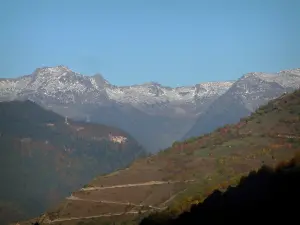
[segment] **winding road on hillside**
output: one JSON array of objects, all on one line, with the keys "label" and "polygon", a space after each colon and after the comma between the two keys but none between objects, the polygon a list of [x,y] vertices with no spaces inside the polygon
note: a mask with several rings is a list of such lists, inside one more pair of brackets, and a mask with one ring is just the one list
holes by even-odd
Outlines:
[{"label": "winding road on hillside", "polygon": [[108,201],[106,200],[95,200],[79,198],[75,196],[71,196],[66,198],[67,200],[80,201],[92,202],[99,203],[110,204],[127,205],[139,207],[146,207],[158,210],[162,210],[167,208],[165,207],[158,207],[147,205],[139,204],[135,204],[128,202],[127,203],[125,202]]},{"label": "winding road on hillside", "polygon": [[294,139],[300,139],[300,136],[286,135],[278,134],[277,137],[281,138]]},{"label": "winding road on hillside", "polygon": [[[136,207],[142,207],[149,208],[149,210],[130,211],[117,213],[111,213],[101,214],[93,216],[81,217],[74,217],[58,218],[53,220],[47,219],[43,219],[43,224],[49,224],[57,222],[69,221],[74,220],[88,219],[104,217],[109,217],[122,215],[127,214],[136,214],[148,212],[154,210],[159,211],[163,210],[167,208],[166,206],[162,207],[151,206],[151,205],[136,204],[128,202],[121,202],[102,200],[96,200],[86,199],[80,198],[72,195],[66,198],[67,201],[82,201],[95,202],[107,204],[111,204],[126,205]],[[120,185],[116,185],[104,187],[92,187],[82,188],[81,191],[92,191],[109,189],[118,188],[123,188],[141,186],[161,185],[165,184],[184,183],[195,182],[195,180],[187,180],[181,181],[177,180],[175,181],[169,180],[171,181],[152,181],[141,183],[137,183]],[[174,198],[178,193],[174,195],[164,203],[168,202],[169,200]],[[66,202],[65,207],[67,204]]]},{"label": "winding road on hillside", "polygon": [[183,181],[152,181],[141,183],[126,184],[122,185],[117,185],[102,187],[88,187],[80,189],[82,191],[89,191],[100,190],[116,188],[125,188],[130,187],[143,186],[158,185],[167,184],[182,183],[186,183],[193,182],[196,180],[187,180]]},{"label": "winding road on hillside", "polygon": [[74,220],[88,219],[104,217],[118,216],[126,214],[136,214],[148,212],[150,210],[145,210],[141,211],[131,211],[119,213],[114,213],[102,214],[93,216],[81,217],[74,217],[60,218],[52,220],[45,221],[42,223],[49,224],[59,222]]},{"label": "winding road on hillside", "polygon": [[[81,217],[75,217],[59,218],[52,220],[46,220],[42,223],[47,224],[49,224],[59,222],[75,220],[90,219],[94,218],[107,217],[118,216],[126,214],[136,214],[143,213],[151,211],[151,209],[156,210],[163,210],[167,208],[166,206],[162,207],[157,207],[148,205],[138,204],[134,204],[129,202],[125,203],[126,202],[121,202],[102,200],[92,200],[80,198],[72,195],[68,197],[67,196],[66,200],[71,201],[82,201],[97,202],[107,204],[111,204],[128,205],[136,207],[145,207],[150,208],[150,210],[132,211],[123,212],[117,213],[113,213],[101,214],[93,216]],[[134,183],[128,184],[97,187],[88,187],[80,189],[80,191],[93,191],[109,189],[120,188],[134,187],[141,186],[162,185],[164,184],[185,183],[194,182],[197,180],[173,181],[169,180],[171,181],[152,181],[140,183]],[[274,136],[279,138],[294,139],[300,139],[300,136],[289,135],[285,134],[278,134]],[[160,205],[164,205],[169,202],[173,199],[179,194],[185,191],[187,189],[185,189],[170,197],[168,200]]]}]

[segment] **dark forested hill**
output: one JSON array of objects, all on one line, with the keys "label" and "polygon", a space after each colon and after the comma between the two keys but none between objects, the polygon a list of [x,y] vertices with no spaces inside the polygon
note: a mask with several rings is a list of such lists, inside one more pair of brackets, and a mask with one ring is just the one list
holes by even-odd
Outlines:
[{"label": "dark forested hill", "polygon": [[44,109],[30,101],[0,102],[0,163],[1,167],[0,174],[0,224],[4,224],[8,221],[28,218],[35,216],[56,204],[64,197],[70,195],[71,191],[78,189],[97,175],[111,172],[117,169],[127,166],[135,159],[146,154],[143,148],[128,134],[116,128],[100,125],[70,121],[50,111]]}]

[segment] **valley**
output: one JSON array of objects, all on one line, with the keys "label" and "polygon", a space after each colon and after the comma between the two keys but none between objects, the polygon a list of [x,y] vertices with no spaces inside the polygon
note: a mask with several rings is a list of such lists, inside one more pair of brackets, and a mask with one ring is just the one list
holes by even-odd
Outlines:
[{"label": "valley", "polygon": [[300,134],[300,107],[300,91],[296,91],[290,94],[285,94],[267,104],[260,107],[249,116],[241,119],[238,123],[225,125],[210,133],[183,141],[174,143],[173,146],[149,157],[136,160],[128,167],[103,176],[98,176],[82,189],[74,192],[57,207],[46,212],[43,216],[21,224],[29,224],[37,219],[45,223],[68,225],[77,224],[139,224],[142,219],[155,212],[176,216],[189,209],[192,204],[202,202],[214,189],[226,190],[229,185],[237,186],[241,177],[246,176],[249,172],[257,170],[263,166],[273,167],[283,161],[290,160],[295,154],[299,153],[300,144],[299,140]]},{"label": "valley", "polygon": [[300,200],[300,44],[300,1],[221,1],[164,1],[116,0],[112,1],[36,0],[19,1],[1,0],[0,15],[1,35],[0,50],[0,225],[214,225],[295,223],[298,219],[295,206]]}]

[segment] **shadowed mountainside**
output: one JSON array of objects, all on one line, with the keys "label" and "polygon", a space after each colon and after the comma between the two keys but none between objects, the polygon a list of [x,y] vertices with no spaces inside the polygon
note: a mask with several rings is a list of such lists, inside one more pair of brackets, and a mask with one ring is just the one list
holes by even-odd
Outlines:
[{"label": "shadowed mountainside", "polygon": [[[68,196],[70,192],[77,189],[97,175],[111,172],[115,170],[129,165],[134,159],[145,155],[143,148],[128,134],[116,128],[105,126],[71,121],[43,108],[30,101],[0,102],[0,162],[1,168],[0,175],[1,179],[0,192],[0,224],[5,224],[9,221],[29,218],[37,215],[52,206],[57,204],[63,197]],[[121,141],[123,136],[124,142]]]},{"label": "shadowed mountainside", "polygon": [[194,225],[201,224],[205,225],[228,224],[240,224],[242,220],[247,224],[254,224],[261,222],[271,224],[281,221],[287,223],[296,221],[298,218],[297,214],[293,213],[297,204],[300,200],[300,195],[299,191],[300,185],[300,156],[299,154],[288,162],[281,162],[275,169],[265,166],[261,167],[258,171],[251,171],[247,177],[242,177],[239,183],[236,187],[228,187],[225,192],[216,190],[201,203],[192,205],[190,211],[183,213],[174,219],[170,218],[168,214],[154,214],[142,220],[141,225]]}]

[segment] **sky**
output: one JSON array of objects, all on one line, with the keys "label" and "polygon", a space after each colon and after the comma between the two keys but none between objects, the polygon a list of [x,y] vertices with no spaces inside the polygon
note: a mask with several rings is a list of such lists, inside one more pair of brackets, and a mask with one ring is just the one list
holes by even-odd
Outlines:
[{"label": "sky", "polygon": [[15,77],[32,73],[37,67],[64,65],[77,72],[87,75],[101,73],[111,84],[122,85],[137,84],[152,81],[169,86],[181,86],[210,81],[234,80],[249,72],[277,72],[285,69],[300,68],[300,0],[169,0],[36,0],[0,0],[0,77]]}]

